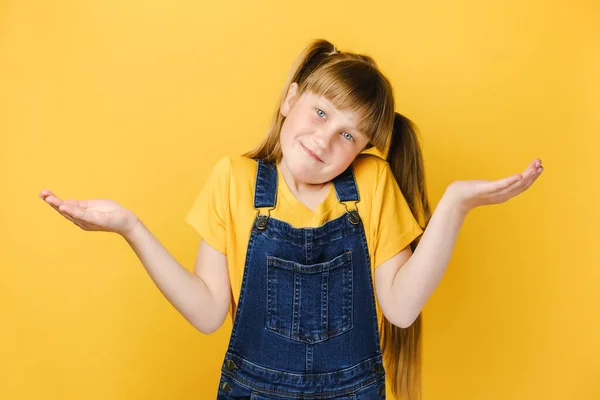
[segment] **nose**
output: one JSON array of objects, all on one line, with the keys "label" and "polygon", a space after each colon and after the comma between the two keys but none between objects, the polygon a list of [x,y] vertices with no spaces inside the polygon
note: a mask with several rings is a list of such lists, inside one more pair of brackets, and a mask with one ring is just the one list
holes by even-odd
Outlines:
[{"label": "nose", "polygon": [[335,134],[331,129],[324,128],[315,132],[313,136],[313,140],[316,146],[323,150],[328,150],[331,144],[333,138]]}]

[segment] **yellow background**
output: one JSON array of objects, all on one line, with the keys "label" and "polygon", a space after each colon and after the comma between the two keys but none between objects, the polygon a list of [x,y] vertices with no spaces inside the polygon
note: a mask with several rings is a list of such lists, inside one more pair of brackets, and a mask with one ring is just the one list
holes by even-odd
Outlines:
[{"label": "yellow background", "polygon": [[124,240],[115,234],[82,231],[37,198],[46,187],[64,198],[110,198],[135,211],[183,266],[192,270],[199,237],[183,220],[211,167],[221,156],[239,154],[254,146],[263,136],[292,61],[311,38],[325,37],[342,49],[372,54],[394,85],[399,111],[415,121],[422,130],[428,189],[434,206],[447,185],[457,179],[495,179],[522,171],[534,157],[542,158],[546,171],[532,189],[505,204],[476,209],[467,217],[446,275],[425,308],[424,399],[600,399],[600,306],[599,199],[600,169],[597,164],[600,147],[600,4],[595,1],[387,1],[219,2],[148,0],[114,1],[30,1],[0,0],[0,158],[1,162],[0,397],[6,399],[214,399],[220,367],[231,326],[229,322],[209,337],[198,332],[164,299]]}]

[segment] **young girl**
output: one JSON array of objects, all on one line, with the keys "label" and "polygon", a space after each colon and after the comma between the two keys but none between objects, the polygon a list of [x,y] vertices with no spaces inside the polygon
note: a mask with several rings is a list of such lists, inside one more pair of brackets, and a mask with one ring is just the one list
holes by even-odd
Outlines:
[{"label": "young girl", "polygon": [[[46,189],[39,195],[60,213],[83,229],[117,232],[127,240],[162,293],[200,332],[211,333],[221,326],[228,313],[233,317],[233,327],[218,390],[218,399],[376,399],[385,398],[386,375],[396,398],[420,399],[421,310],[442,277],[451,255],[459,229],[469,210],[481,205],[502,203],[527,189],[542,172],[541,162],[536,158],[523,173],[495,181],[457,181],[448,186],[432,216],[427,198],[422,157],[414,124],[396,112],[391,85],[369,56],[338,51],[329,41],[315,40],[298,56],[286,83],[267,136],[256,149],[242,156],[222,158],[215,166],[186,219],[202,236],[193,275],[178,263],[134,214],[111,200],[61,200]],[[373,147],[385,155],[385,159],[362,150]]]}]

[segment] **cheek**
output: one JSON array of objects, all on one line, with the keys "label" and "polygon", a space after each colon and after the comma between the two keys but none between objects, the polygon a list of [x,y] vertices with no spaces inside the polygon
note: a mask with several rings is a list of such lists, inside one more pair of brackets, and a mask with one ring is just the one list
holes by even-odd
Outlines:
[{"label": "cheek", "polygon": [[294,109],[285,120],[284,124],[287,124],[289,132],[311,132],[315,126],[318,121],[311,117],[306,110],[298,109]]},{"label": "cheek", "polygon": [[345,148],[347,149],[341,149],[337,152],[335,157],[336,161],[335,166],[336,164],[336,169],[340,173],[344,171],[354,160],[358,154],[355,149],[351,149]]},{"label": "cheek", "polygon": [[282,127],[279,140],[282,152],[289,157],[294,151],[294,147],[296,146],[296,142],[295,131],[292,126],[289,125]]},{"label": "cheek", "polygon": [[289,123],[287,119],[286,119],[283,124],[281,129],[280,136],[280,140],[284,143],[288,143],[292,138],[292,137],[294,130],[292,124]]},{"label": "cheek", "polygon": [[349,164],[353,158],[353,153],[339,143],[338,143],[331,147],[330,157],[330,161],[332,165],[339,166],[345,164]]},{"label": "cheek", "polygon": [[342,142],[340,138],[340,142],[338,144],[337,153],[340,160],[341,161],[345,162],[349,162],[355,158],[357,154],[356,147],[351,144]]},{"label": "cheek", "polygon": [[295,121],[291,119],[286,119],[282,127],[280,137],[280,141],[285,145],[289,147],[293,145],[295,141],[305,133],[310,131],[310,127],[306,124],[300,125]]}]

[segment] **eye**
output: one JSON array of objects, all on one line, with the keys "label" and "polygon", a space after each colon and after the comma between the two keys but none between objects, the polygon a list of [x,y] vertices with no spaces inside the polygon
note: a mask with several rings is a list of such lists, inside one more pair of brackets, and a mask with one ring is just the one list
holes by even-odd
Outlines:
[{"label": "eye", "polygon": [[345,138],[349,140],[353,140],[354,139],[352,135],[350,133],[346,132],[342,132],[342,136],[343,134]]},{"label": "eye", "polygon": [[[344,137],[345,138],[350,141],[355,139],[353,137],[351,134],[347,132],[341,132],[341,133]],[[318,115],[322,118],[324,118],[326,115],[324,111],[318,108],[316,108],[316,111]]]}]

